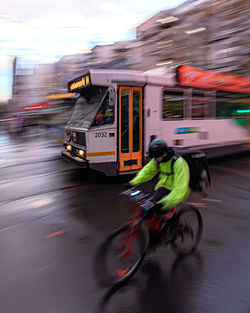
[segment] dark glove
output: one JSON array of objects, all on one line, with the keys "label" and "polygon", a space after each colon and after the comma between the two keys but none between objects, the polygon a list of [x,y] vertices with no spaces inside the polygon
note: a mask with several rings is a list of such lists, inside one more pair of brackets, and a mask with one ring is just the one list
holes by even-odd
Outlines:
[{"label": "dark glove", "polygon": [[162,210],[162,206],[163,207],[161,203],[155,203],[155,205],[153,209],[154,213],[157,214],[164,214],[166,213]]},{"label": "dark glove", "polygon": [[144,204],[140,205],[140,207],[142,211],[142,216],[144,217],[151,218],[154,213],[155,204],[153,200],[153,199],[146,201]]},{"label": "dark glove", "polygon": [[157,204],[153,201],[155,200],[152,200],[145,203],[145,204],[141,206],[142,212],[143,210],[142,214],[143,216],[147,216],[147,218],[151,218],[153,215],[154,214],[165,214],[164,210],[163,212],[162,209],[162,204]]},{"label": "dark glove", "polygon": [[134,187],[129,183],[125,183],[123,186],[123,192],[122,190],[121,195],[124,195],[129,196]]}]

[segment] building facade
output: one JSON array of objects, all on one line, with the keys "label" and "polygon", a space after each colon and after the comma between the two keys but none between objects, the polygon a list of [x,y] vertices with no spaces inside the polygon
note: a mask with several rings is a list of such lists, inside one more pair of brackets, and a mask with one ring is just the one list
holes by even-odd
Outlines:
[{"label": "building facade", "polygon": [[179,65],[188,64],[207,69],[211,69],[224,72],[229,72],[241,75],[249,75],[250,71],[249,59],[250,49],[250,2],[247,0],[189,0],[180,6],[174,9],[160,12],[142,24],[137,29],[137,39],[141,41],[142,49],[142,69],[145,70],[162,65],[166,65],[173,68]]},{"label": "building facade", "polygon": [[189,0],[176,8],[160,12],[153,16],[137,27],[135,40],[117,42],[109,45],[97,45],[88,53],[65,56],[58,62],[52,65],[39,65],[32,74],[15,73],[13,77],[13,94],[12,103],[19,105],[26,104],[30,105],[43,100],[49,93],[66,91],[68,81],[80,75],[89,68],[110,68],[129,69],[145,71],[163,66],[173,69],[180,65],[187,64],[202,68],[248,76],[250,72],[250,4],[249,0]]}]

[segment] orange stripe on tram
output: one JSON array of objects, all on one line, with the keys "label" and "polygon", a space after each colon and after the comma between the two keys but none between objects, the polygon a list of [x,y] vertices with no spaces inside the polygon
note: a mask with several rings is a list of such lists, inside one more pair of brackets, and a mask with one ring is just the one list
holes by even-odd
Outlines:
[{"label": "orange stripe on tram", "polygon": [[111,155],[115,155],[115,151],[108,151],[106,152],[99,152],[87,153],[88,158],[89,157],[102,156]]}]

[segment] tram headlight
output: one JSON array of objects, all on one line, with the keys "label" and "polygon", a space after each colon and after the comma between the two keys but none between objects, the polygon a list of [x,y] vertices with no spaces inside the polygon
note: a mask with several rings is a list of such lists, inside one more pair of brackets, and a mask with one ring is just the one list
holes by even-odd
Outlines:
[{"label": "tram headlight", "polygon": [[83,150],[78,150],[78,154],[81,156],[85,156],[85,151]]},{"label": "tram headlight", "polygon": [[67,145],[65,146],[66,150],[70,152],[72,150],[72,146],[71,145]]}]

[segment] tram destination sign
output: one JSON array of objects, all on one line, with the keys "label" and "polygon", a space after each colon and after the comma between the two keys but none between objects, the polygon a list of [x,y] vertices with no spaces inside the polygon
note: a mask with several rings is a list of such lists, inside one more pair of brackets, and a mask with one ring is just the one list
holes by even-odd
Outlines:
[{"label": "tram destination sign", "polygon": [[90,79],[90,75],[89,74],[80,77],[73,80],[68,83],[68,90],[71,91],[76,91],[80,90],[85,87],[89,86],[91,83]]},{"label": "tram destination sign", "polygon": [[180,86],[185,86],[197,88],[202,88],[206,89],[232,92],[239,93],[243,93],[250,94],[250,78],[242,76],[235,75],[224,73],[217,72],[206,70],[201,69],[186,65],[177,68],[177,81]]}]

